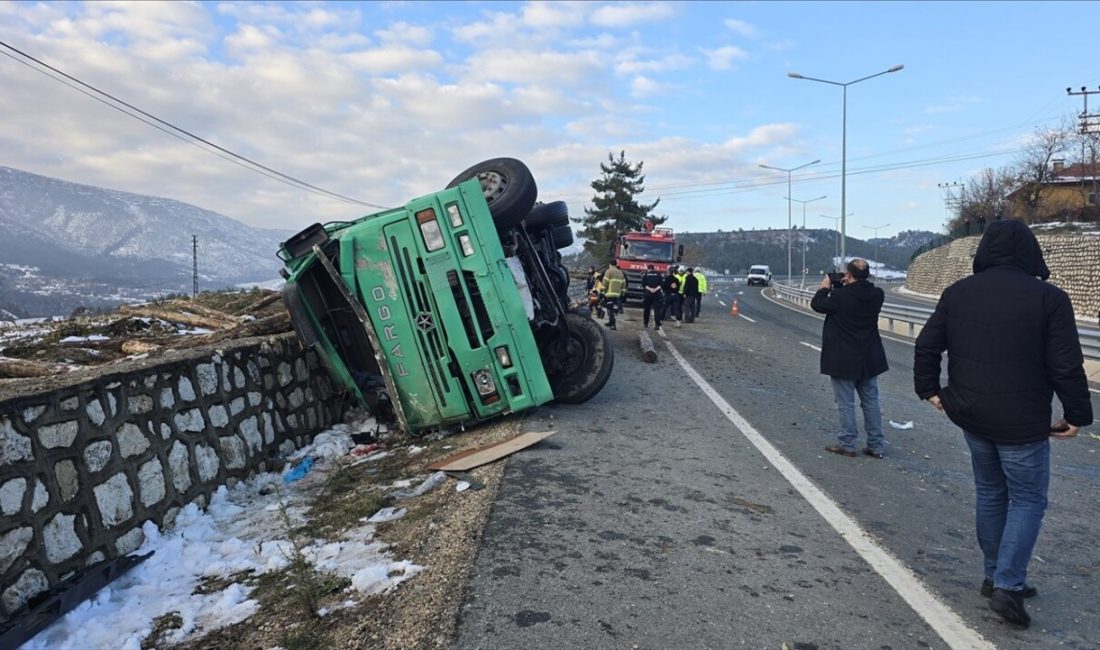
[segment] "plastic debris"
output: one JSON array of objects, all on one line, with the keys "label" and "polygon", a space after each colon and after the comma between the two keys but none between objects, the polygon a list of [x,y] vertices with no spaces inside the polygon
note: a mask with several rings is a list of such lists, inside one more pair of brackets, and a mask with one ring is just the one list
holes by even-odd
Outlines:
[{"label": "plastic debris", "polygon": [[901,423],[891,420],[889,420],[889,424],[895,429],[904,430],[912,429],[914,425],[913,421],[908,421]]},{"label": "plastic debris", "polygon": [[405,508],[386,507],[381,509],[373,515],[366,521],[369,523],[379,523],[397,520],[403,517],[407,512]]},{"label": "plastic debris", "polygon": [[285,483],[291,483],[301,479],[311,470],[314,462],[313,457],[307,456],[300,461],[297,465],[284,474],[283,479]]},{"label": "plastic debris", "polygon": [[456,484],[456,492],[462,492],[470,488],[470,483],[465,481],[458,481]]},{"label": "plastic debris", "polygon": [[369,444],[360,444],[352,448],[349,453],[353,456],[366,456],[381,448],[380,444],[374,443]]},{"label": "plastic debris", "polygon": [[406,499],[422,495],[432,490],[437,487],[445,481],[447,477],[446,473],[442,471],[438,471],[433,473],[412,490],[399,490],[394,492],[393,495],[396,499]]}]

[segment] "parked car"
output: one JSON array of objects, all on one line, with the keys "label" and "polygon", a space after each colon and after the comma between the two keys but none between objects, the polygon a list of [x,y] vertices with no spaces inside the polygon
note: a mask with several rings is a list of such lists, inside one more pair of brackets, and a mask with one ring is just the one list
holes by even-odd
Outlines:
[{"label": "parked car", "polygon": [[583,311],[570,311],[567,293],[569,278],[558,251],[574,242],[565,202],[537,203],[537,185],[526,165],[516,159],[500,158],[477,164],[458,175],[445,189],[410,201],[403,206],[345,222],[314,224],[283,243],[279,255],[285,261],[283,297],[302,343],[314,348],[334,378],[359,402],[413,435],[447,425],[472,423],[550,402],[578,403],[593,397],[607,382],[613,366],[613,350],[607,333]]},{"label": "parked car", "polygon": [[749,286],[758,285],[766,287],[770,285],[772,276],[769,266],[765,265],[755,265],[750,268],[746,278],[746,284]]}]

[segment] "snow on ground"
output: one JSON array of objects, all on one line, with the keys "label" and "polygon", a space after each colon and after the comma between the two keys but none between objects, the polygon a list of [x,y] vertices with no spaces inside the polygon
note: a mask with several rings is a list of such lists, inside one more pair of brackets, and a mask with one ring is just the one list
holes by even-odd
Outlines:
[{"label": "snow on ground", "polygon": [[[284,512],[296,526],[304,519],[305,509],[301,486],[315,480],[346,439],[350,449],[350,431],[374,430],[373,420],[366,419],[351,425],[339,425],[318,435],[312,448],[318,462],[310,477],[287,485],[279,474],[266,473],[215,492],[205,513],[192,503],[182,508],[171,531],[161,532],[153,522],[144,523],[145,542],[136,554],[154,551],[153,555],[23,645],[24,650],[106,649],[139,650],[141,641],[152,632],[154,618],[178,611],[184,626],[170,632],[165,641],[177,643],[246,619],[258,610],[258,602],[249,598],[251,587],[235,583],[216,593],[194,594],[203,578],[223,578],[250,571],[259,574],[287,567],[294,552],[292,542],[285,538]],[[350,578],[349,599],[384,592],[416,574],[422,567],[389,557],[385,545],[374,540],[374,525],[369,523],[345,533],[342,539],[330,543],[312,542],[302,548],[302,555],[318,569]],[[403,515],[392,510],[378,513],[371,521],[390,521]]]}]

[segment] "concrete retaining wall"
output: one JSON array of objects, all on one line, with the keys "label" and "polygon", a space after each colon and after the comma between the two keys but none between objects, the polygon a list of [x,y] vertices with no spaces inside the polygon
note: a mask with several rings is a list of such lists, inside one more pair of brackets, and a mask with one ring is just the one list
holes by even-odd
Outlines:
[{"label": "concrete retaining wall", "polygon": [[133,552],[144,542],[141,527],[146,520],[170,527],[180,507],[193,501],[203,505],[219,486],[274,467],[289,453],[343,416],[343,397],[313,354],[305,352],[292,335],[238,342],[215,349],[196,350],[152,363],[130,363],[109,373],[50,386],[34,385],[13,391],[6,387],[0,410],[0,620],[5,620],[28,601],[85,565]]},{"label": "concrete retaining wall", "polygon": [[[1051,271],[1050,282],[1066,291],[1073,303],[1077,317],[1095,324],[1100,306],[1100,237],[1088,235],[1052,235],[1036,234],[1047,264]],[[918,256],[908,267],[906,288],[919,293],[937,296],[948,286],[958,280],[971,274],[973,258],[981,237],[971,236],[957,239],[946,245]]]}]

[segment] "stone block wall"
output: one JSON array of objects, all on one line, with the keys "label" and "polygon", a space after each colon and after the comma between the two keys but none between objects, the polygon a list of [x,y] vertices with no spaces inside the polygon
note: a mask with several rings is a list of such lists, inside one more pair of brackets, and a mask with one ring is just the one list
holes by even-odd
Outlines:
[{"label": "stone block wall", "polygon": [[35,384],[13,391],[5,386],[0,412],[0,620],[6,620],[27,601],[87,565],[133,552],[144,542],[141,525],[148,520],[169,527],[182,506],[194,501],[203,506],[217,487],[276,467],[288,453],[343,417],[344,393],[336,388],[314,354],[305,351],[292,335],[239,342],[213,349],[200,349],[152,362],[132,362],[93,377],[83,376],[54,385]]},{"label": "stone block wall", "polygon": [[[1071,299],[1078,318],[1095,323],[1100,306],[1100,236],[1076,234],[1052,235],[1036,234],[1051,274],[1050,282],[1066,291]],[[946,245],[923,254],[910,262],[905,287],[919,293],[938,296],[947,286],[971,274],[973,258],[981,237],[971,236],[957,239]]]}]

